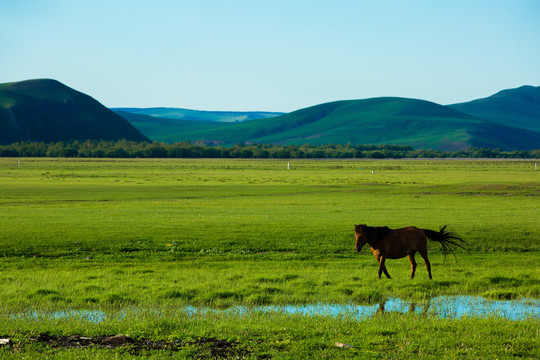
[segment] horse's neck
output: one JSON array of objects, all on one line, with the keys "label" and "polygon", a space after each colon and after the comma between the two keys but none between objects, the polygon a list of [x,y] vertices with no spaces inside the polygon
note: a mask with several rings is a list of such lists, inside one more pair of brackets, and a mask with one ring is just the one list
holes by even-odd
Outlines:
[{"label": "horse's neck", "polygon": [[387,227],[370,227],[367,234],[367,242],[371,247],[376,249],[379,245],[383,238],[387,236],[391,231],[392,230]]},{"label": "horse's neck", "polygon": [[367,241],[368,245],[370,245],[373,249],[377,249],[378,248],[380,243],[380,239],[368,239]]}]

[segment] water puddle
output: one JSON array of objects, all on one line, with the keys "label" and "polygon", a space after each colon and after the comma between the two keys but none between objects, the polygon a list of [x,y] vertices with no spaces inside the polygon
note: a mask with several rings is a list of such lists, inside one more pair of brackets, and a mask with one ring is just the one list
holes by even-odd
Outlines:
[{"label": "water puddle", "polygon": [[220,310],[205,308],[187,307],[183,309],[189,314],[220,313],[241,316],[248,316],[253,313],[277,313],[293,315],[341,317],[351,317],[361,320],[382,313],[396,312],[401,313],[413,313],[441,318],[480,317],[478,318],[498,317],[516,321],[531,318],[540,319],[540,300],[534,299],[527,299],[503,301],[488,300],[480,297],[460,296],[451,297],[441,296],[419,303],[408,302],[397,298],[391,298],[376,305],[336,304],[284,305],[275,305],[251,307],[239,306]]},{"label": "water puddle", "polygon": [[[375,305],[337,304],[283,305],[254,306],[250,307],[238,306],[222,309],[186,306],[180,310],[189,316],[212,314],[221,314],[235,316],[248,316],[259,313],[311,316],[345,317],[362,320],[375,315],[385,313],[415,313],[420,315],[444,318],[458,319],[464,317],[475,317],[480,318],[497,317],[515,321],[523,320],[529,318],[540,319],[540,299],[526,299],[502,301],[488,300],[481,297],[461,296],[441,296],[417,303],[405,301],[398,298],[390,298],[385,301]],[[111,318],[122,319],[128,311],[123,311],[113,314],[97,310],[65,310],[48,313],[33,311],[21,314],[12,315],[13,318],[27,318],[40,319],[44,318],[61,319],[75,318],[94,323],[98,323]]]}]

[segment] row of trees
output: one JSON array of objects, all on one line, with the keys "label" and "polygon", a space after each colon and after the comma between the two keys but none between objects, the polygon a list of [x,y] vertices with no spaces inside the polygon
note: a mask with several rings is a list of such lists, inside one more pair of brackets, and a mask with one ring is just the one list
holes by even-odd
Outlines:
[{"label": "row of trees", "polygon": [[59,157],[112,158],[370,158],[374,159],[393,158],[540,158],[540,149],[535,150],[505,151],[500,149],[480,148],[473,148],[457,151],[442,151],[427,149],[415,149],[411,146],[393,145],[312,145],[306,144],[300,145],[239,144],[229,147],[208,145],[201,143],[182,142],[173,144],[161,143],[136,142],[123,140],[115,141],[89,141],[57,142],[48,143],[40,142],[21,142],[0,146],[0,157]]}]

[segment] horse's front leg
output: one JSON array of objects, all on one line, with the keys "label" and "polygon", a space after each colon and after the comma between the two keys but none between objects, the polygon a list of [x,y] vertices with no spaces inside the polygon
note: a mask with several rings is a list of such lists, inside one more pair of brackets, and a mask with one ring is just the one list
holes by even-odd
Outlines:
[{"label": "horse's front leg", "polygon": [[382,256],[379,259],[379,266],[378,275],[380,280],[383,271],[387,278],[391,279],[390,275],[389,275],[385,266],[385,262],[386,258]]}]

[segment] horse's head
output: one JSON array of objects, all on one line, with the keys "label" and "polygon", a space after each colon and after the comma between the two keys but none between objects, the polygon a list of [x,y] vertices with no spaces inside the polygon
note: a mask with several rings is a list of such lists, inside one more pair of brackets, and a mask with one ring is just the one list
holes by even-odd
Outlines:
[{"label": "horse's head", "polygon": [[363,224],[365,225],[355,225],[355,236],[356,240],[355,249],[356,252],[360,252],[362,248],[367,242],[365,233],[366,231],[367,225]]}]

